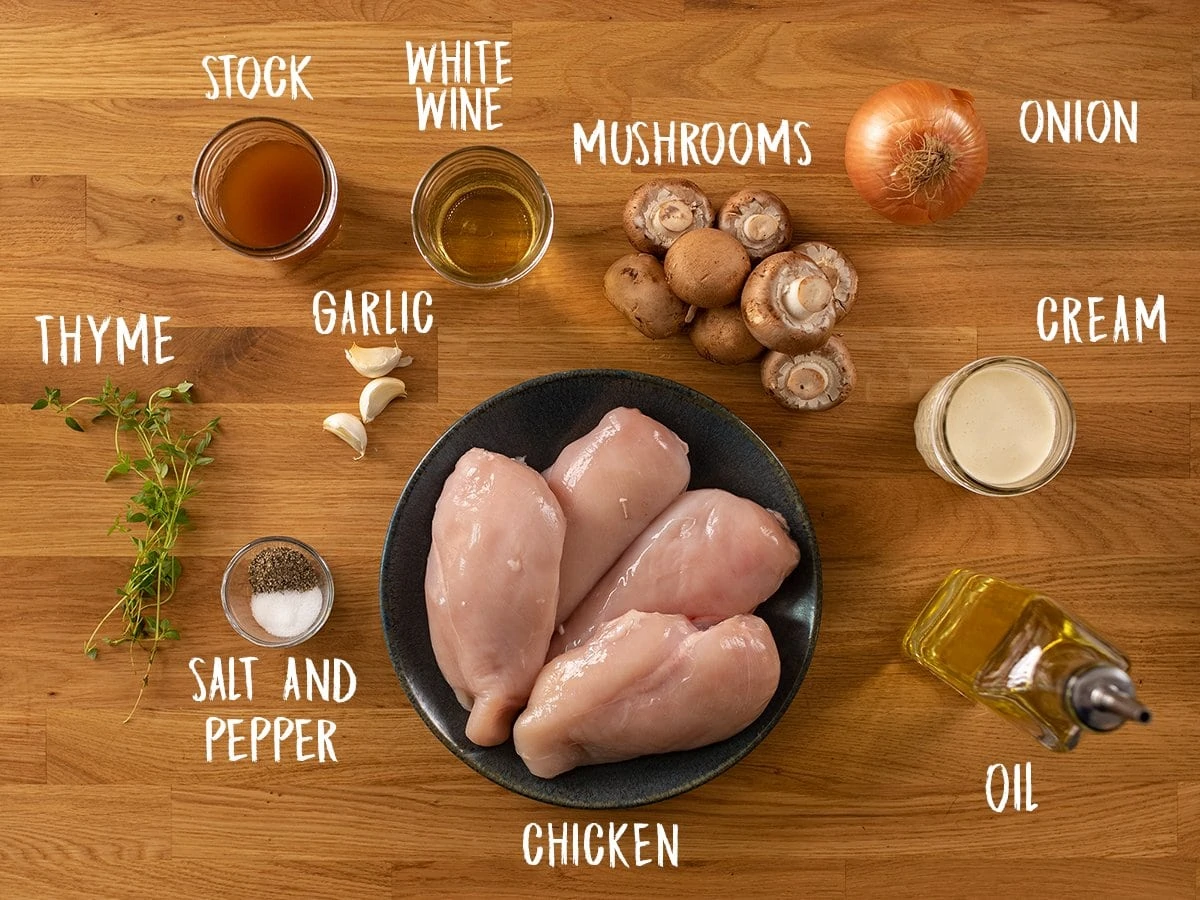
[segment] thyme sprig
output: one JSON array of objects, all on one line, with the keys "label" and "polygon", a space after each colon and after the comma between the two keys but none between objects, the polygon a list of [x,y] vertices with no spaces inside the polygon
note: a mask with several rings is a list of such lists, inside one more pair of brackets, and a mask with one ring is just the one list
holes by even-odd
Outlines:
[{"label": "thyme sprig", "polygon": [[[192,403],[191,382],[160,388],[141,403],[135,391],[124,393],[107,378],[99,394],[63,403],[59,389],[46,387],[44,395],[33,402],[33,410],[49,408],[63,416],[66,426],[81,433],[85,429],[70,412],[82,405],[98,411],[90,421],[114,420],[115,463],[106,472],[104,480],[131,474],[141,478],[141,485],[107,531],[128,533],[136,551],[127,582],[117,590],[118,598],[83,645],[86,656],[96,659],[100,644],[129,646],[131,665],[138,671],[134,653],[137,648],[148,654],[136,701],[125,721],[129,721],[143,696],[161,640],[179,640],[179,632],[163,614],[163,606],[172,598],[183,568],[173,551],[181,530],[191,524],[184,505],[196,492],[195,470],[214,462],[206,453],[218,428],[219,418],[214,418],[196,432],[181,431],[173,420],[173,405]],[[119,637],[99,637],[106,624],[120,612],[124,628]]]}]

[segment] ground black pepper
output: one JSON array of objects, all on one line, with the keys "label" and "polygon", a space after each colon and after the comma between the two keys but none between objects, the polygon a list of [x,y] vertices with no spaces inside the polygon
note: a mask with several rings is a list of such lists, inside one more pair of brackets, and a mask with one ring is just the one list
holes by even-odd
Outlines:
[{"label": "ground black pepper", "polygon": [[316,587],[319,583],[316,571],[306,556],[293,547],[267,547],[255,555],[249,566],[248,575],[251,591],[256,594],[286,591],[306,591]]}]

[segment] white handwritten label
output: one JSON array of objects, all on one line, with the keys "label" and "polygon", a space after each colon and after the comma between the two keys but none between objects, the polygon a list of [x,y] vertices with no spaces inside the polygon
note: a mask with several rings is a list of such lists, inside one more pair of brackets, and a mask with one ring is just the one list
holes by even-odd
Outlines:
[{"label": "white handwritten label", "polygon": [[[344,703],[354,695],[356,688],[356,676],[351,666],[345,661],[339,658],[332,659],[332,678],[330,659],[323,659],[320,672],[311,659],[305,658],[306,677],[304,699],[313,703],[314,695],[324,702]],[[283,692],[283,700],[301,700],[300,678],[295,658],[289,656]]]},{"label": "white handwritten label", "polygon": [[462,131],[490,131],[503,127],[498,115],[501,108],[497,98],[501,86],[511,83],[512,77],[503,72],[511,61],[504,51],[511,45],[509,41],[475,40],[442,40],[426,46],[417,46],[406,40],[409,85],[442,84],[440,92],[417,86],[415,94],[419,130],[424,131],[429,127]]},{"label": "white handwritten label", "polygon": [[1086,140],[1095,143],[1137,143],[1137,101],[1130,101],[1128,105],[1119,100],[1098,100],[1086,101],[1077,100],[1027,100],[1022,103],[1020,111],[1020,130],[1023,138],[1030,143],[1080,143]]},{"label": "white handwritten label", "polygon": [[111,342],[119,365],[125,366],[127,358],[140,358],[143,365],[149,365],[151,360],[150,349],[153,344],[153,364],[160,365],[171,361],[176,357],[164,354],[164,345],[173,339],[164,332],[164,326],[171,320],[169,316],[149,316],[143,312],[132,323],[123,316],[113,317],[40,315],[33,317],[40,327],[42,363],[47,366],[50,362],[51,347],[55,345],[60,365],[78,364],[83,360],[82,345],[89,341],[94,351],[94,361],[97,366],[103,362],[105,347]]},{"label": "white handwritten label", "polygon": [[312,56],[305,56],[298,61],[294,54],[287,59],[274,54],[261,63],[257,57],[228,53],[219,55],[209,54],[202,58],[201,64],[212,85],[204,96],[209,100],[239,96],[246,99],[254,99],[261,92],[271,98],[281,98],[290,92],[292,101],[302,96],[309,100],[314,98],[303,81],[302,72],[311,60]]},{"label": "white handwritten label", "polygon": [[408,334],[411,329],[419,334],[427,334],[433,326],[432,305],[433,299],[429,291],[419,290],[410,297],[408,290],[400,292],[395,305],[395,319],[392,290],[385,290],[382,294],[371,291],[355,292],[347,289],[340,299],[333,291],[319,290],[313,295],[312,312],[315,330],[320,334],[328,335],[339,329],[342,335],[383,335]]},{"label": "white handwritten label", "polygon": [[755,160],[760,167],[777,160],[787,165],[808,166],[812,158],[804,133],[809,123],[784,119],[775,124],[739,122],[728,125],[716,122],[699,123],[670,121],[666,123],[638,121],[623,124],[615,121],[597,120],[589,132],[582,122],[573,123],[573,139],[575,163],[582,166],[585,153],[601,164],[644,166],[650,165],[717,166],[728,160],[738,166],[746,166]]},{"label": "white handwritten label", "polygon": [[[1112,343],[1142,343],[1147,335],[1156,335],[1160,343],[1167,343],[1167,324],[1164,295],[1160,294],[1150,307],[1139,295],[1129,304],[1124,296],[1119,294],[1114,302],[1100,296],[1088,297],[1084,300],[1069,296],[1059,299],[1049,296],[1042,297],[1037,306],[1037,326],[1040,339],[1046,342],[1053,342],[1061,339],[1064,344],[1108,341]],[[1133,308],[1131,320],[1130,304]]]},{"label": "white handwritten label", "polygon": [[[210,763],[219,756],[229,762],[271,760],[276,763],[293,758],[299,762],[315,761],[319,764],[338,761],[333,741],[337,726],[332,720],[295,717],[268,717],[255,715],[249,718],[210,716],[205,719],[205,759]],[[348,662],[339,658],[322,660],[320,665],[308,658],[304,658],[304,679],[300,675],[301,668],[295,657],[289,657],[281,697],[283,701],[299,700],[344,703],[355,694],[357,682],[356,675]],[[194,657],[188,663],[198,688],[191,698],[197,702],[254,700],[253,666],[258,657],[214,658],[209,676],[202,673],[207,661],[201,657]]]},{"label": "white handwritten label", "polygon": [[534,867],[544,865],[551,868],[567,866],[602,866],[632,868],[655,864],[660,868],[670,867],[679,868],[679,828],[672,823],[669,833],[662,823],[651,823],[631,823],[569,823],[564,821],[560,823],[530,823],[524,828],[522,840],[523,857],[526,865]]},{"label": "white handwritten label", "polygon": [[1000,813],[1009,807],[1011,798],[1011,808],[1015,811],[1033,812],[1040,806],[1033,799],[1033,791],[1031,762],[1026,761],[1022,770],[1021,764],[1013,764],[1011,774],[1004,764],[992,764],[987,770],[986,797],[989,808],[996,813]]}]

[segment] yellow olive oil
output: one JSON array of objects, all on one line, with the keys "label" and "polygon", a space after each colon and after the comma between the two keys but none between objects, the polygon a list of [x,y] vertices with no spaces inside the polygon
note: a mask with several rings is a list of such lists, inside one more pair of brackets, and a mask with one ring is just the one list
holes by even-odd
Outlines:
[{"label": "yellow olive oil", "polygon": [[1129,719],[1147,722],[1150,714],[1135,700],[1127,659],[1096,633],[1041,593],[966,570],[956,570],[946,579],[904,638],[905,653],[964,695],[979,702],[1028,731],[1044,745],[1055,750],[1070,750],[1077,744],[1083,729],[1108,731]]}]

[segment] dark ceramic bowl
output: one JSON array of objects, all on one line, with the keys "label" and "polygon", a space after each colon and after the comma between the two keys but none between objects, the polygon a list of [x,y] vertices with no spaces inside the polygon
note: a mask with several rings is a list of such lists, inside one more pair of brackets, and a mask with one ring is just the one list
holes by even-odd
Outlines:
[{"label": "dark ceramic bowl", "polygon": [[[489,779],[521,795],[560,806],[596,809],[630,807],[671,798],[710,780],[742,759],[778,722],[800,686],[812,656],[819,619],[821,590],[820,561],[811,523],[791,477],[768,447],[733,414],[703,394],[663,378],[629,371],[579,369],[536,378],[498,394],[465,415],[441,437],[416,468],[397,504],[383,551],[380,580],[382,623],[392,662],[411,703],[429,727],[455,755]],[[690,447],[691,488],[722,488],[782,513],[802,553],[801,565],[756,612],[768,623],[781,655],[781,677],[778,689],[761,716],[743,731],[725,741],[694,750],[643,757],[624,762],[581,767],[548,780],[530,774],[511,743],[487,749],[468,742],[464,733],[467,716],[437,667],[431,644],[424,597],[424,579],[433,511],[444,483],[461,455],[475,446],[526,460],[536,470],[547,469],[564,446],[592,429],[605,413],[618,406],[635,407],[674,430]]]}]

